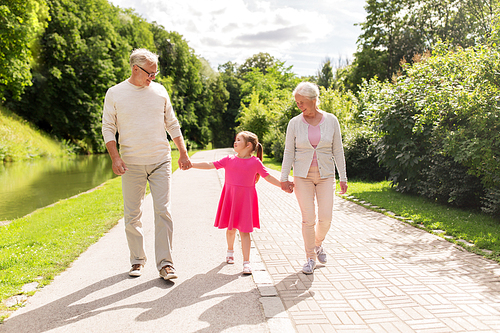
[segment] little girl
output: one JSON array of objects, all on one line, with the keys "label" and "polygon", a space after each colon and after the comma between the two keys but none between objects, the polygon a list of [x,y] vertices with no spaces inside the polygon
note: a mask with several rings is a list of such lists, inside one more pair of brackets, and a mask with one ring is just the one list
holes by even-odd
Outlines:
[{"label": "little girl", "polygon": [[[257,137],[253,132],[244,131],[237,134],[234,143],[234,150],[237,154],[224,157],[218,161],[210,162],[193,162],[191,167],[201,169],[225,168],[225,182],[222,190],[215,222],[215,226],[221,229],[227,228],[226,235],[228,247],[226,261],[229,265],[234,263],[234,243],[237,229],[239,231],[242,245],[243,261],[243,274],[250,275],[252,271],[249,260],[251,243],[250,234],[254,228],[260,228],[258,208],[258,200],[255,185],[260,176],[272,184],[281,187],[279,180],[270,175],[262,163],[262,146],[258,141]],[[251,155],[255,150],[257,153],[257,157]]]}]

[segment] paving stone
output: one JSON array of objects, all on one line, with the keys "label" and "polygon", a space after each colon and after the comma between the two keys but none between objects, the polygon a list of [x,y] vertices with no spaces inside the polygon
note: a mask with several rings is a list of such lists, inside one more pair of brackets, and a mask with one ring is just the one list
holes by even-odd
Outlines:
[{"label": "paving stone", "polygon": [[468,246],[475,246],[475,244],[467,242],[467,241],[462,239],[458,239],[457,242],[461,243]]},{"label": "paving stone", "polygon": [[274,317],[288,318],[287,312],[286,311],[280,298],[278,297],[263,297],[259,299],[262,304],[266,318],[276,318]]},{"label": "paving stone", "polygon": [[26,295],[15,295],[5,300],[5,305],[8,307],[12,307],[14,306],[23,304],[28,298],[28,296]]},{"label": "paving stone", "polygon": [[31,283],[30,283],[23,285],[22,290],[23,292],[28,293],[26,292],[31,292],[36,290],[39,284],[38,282],[33,282]]},{"label": "paving stone", "polygon": [[278,296],[278,293],[276,287],[272,285],[260,285],[256,286],[258,287],[260,294],[263,297]]}]

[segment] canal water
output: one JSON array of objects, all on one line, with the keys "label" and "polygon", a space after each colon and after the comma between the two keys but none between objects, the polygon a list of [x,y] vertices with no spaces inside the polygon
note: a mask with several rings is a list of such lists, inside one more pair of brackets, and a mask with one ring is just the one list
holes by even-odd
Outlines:
[{"label": "canal water", "polygon": [[24,216],[39,208],[43,207],[93,188],[112,178],[116,177],[111,168],[111,160],[107,154],[102,155],[74,156],[59,158],[45,158],[5,164],[0,163],[0,221],[10,220]]}]

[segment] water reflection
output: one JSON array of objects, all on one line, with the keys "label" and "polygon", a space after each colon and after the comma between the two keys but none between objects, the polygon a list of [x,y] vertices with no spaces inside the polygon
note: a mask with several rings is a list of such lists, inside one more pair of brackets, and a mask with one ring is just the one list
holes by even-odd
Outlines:
[{"label": "water reflection", "polygon": [[111,161],[107,155],[91,155],[89,156],[78,156],[61,158],[39,159],[23,162],[18,162],[7,164],[0,164],[0,221],[11,220],[28,214],[39,208],[44,207],[60,200],[91,189],[114,177],[111,167]]}]

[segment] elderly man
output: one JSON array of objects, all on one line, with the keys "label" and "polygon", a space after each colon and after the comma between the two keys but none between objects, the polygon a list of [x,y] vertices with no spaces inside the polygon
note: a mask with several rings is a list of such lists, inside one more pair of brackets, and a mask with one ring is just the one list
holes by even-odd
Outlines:
[{"label": "elderly man", "polygon": [[[170,208],[171,170],[171,151],[166,132],[171,136],[180,153],[179,164],[180,169],[189,169],[191,165],[181,132],[179,123],[174,113],[167,90],[160,84],[153,82],[158,72],[158,56],[145,49],[135,49],[130,57],[131,76],[126,80],[110,88],[105,95],[102,123],[102,131],[106,146],[112,161],[112,168],[115,174],[122,176],[122,188],[124,204],[124,215],[126,235],[130,252],[130,260],[132,267],[129,272],[129,276],[140,276],[147,259],[145,251],[144,236],[141,219],[142,213],[141,205],[144,198],[147,182],[149,183],[154,205],[155,241],[156,266],[161,277],[167,280],[177,278],[172,259],[172,239],[173,223]],[[120,154],[117,148],[116,139],[117,131],[119,136]]]}]

